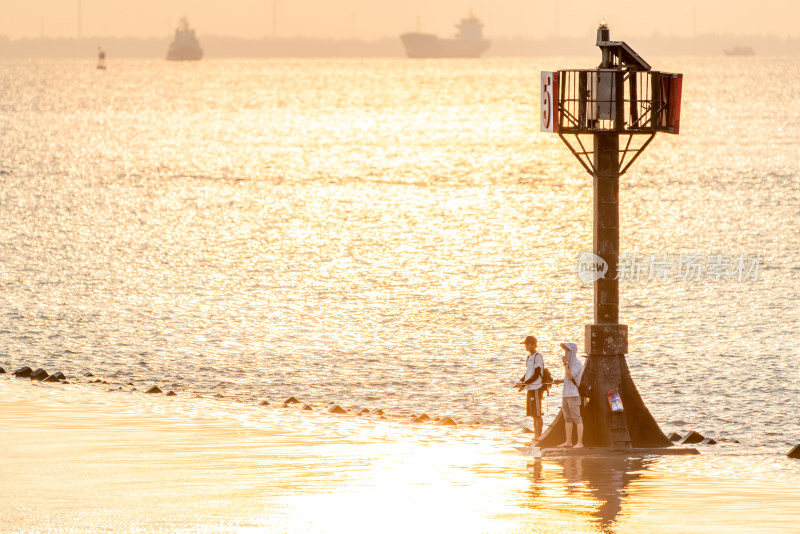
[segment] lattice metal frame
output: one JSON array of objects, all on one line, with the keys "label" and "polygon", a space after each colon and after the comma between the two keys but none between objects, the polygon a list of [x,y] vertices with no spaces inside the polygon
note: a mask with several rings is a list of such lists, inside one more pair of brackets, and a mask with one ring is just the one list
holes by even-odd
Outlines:
[{"label": "lattice metal frame", "polygon": [[640,71],[609,69],[572,69],[558,71],[558,132],[563,133],[598,133],[607,132],[648,134],[658,132],[677,133],[675,101],[680,99],[680,75],[655,71]]},{"label": "lattice metal frame", "polygon": [[[563,133],[559,132],[559,136],[588,173],[593,176],[596,174],[597,170],[594,166],[594,148],[588,141],[585,144],[578,133],[573,133],[575,139],[576,145],[571,144],[570,141]],[[631,146],[635,133],[629,134],[624,148],[620,148],[619,155],[619,174],[623,175],[631,166],[653,139],[656,134],[654,132],[649,134],[643,143],[639,147]],[[591,146],[591,151],[586,148],[587,145]],[[633,155],[625,161],[629,154]]]}]

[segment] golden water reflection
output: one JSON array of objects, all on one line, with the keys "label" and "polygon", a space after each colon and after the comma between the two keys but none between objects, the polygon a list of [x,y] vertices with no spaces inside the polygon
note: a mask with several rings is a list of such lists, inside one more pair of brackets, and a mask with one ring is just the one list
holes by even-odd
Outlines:
[{"label": "golden water reflection", "polygon": [[639,478],[645,469],[656,460],[652,459],[636,458],[591,456],[581,457],[574,456],[560,459],[535,459],[527,465],[531,483],[528,504],[531,508],[538,509],[542,508],[559,509],[584,517],[589,524],[594,524],[601,533],[613,531],[623,507],[626,490],[631,482]]}]

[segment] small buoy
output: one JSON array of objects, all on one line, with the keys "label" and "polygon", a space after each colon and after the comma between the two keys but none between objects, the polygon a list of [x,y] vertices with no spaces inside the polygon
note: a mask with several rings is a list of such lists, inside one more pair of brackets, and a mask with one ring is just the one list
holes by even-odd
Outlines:
[{"label": "small buoy", "polygon": [[162,390],[156,386],[153,386],[144,393],[149,394],[153,394],[162,393]]}]

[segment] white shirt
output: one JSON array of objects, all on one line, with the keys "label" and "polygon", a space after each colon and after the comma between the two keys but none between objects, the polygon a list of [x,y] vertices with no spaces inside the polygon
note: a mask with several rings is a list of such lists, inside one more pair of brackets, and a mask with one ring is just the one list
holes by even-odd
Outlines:
[{"label": "white shirt", "polygon": [[542,388],[543,360],[543,356],[537,352],[532,355],[528,355],[526,362],[526,372],[524,378],[526,380],[533,376],[537,367],[540,367],[540,374],[537,379],[526,386],[526,390],[532,390]]}]

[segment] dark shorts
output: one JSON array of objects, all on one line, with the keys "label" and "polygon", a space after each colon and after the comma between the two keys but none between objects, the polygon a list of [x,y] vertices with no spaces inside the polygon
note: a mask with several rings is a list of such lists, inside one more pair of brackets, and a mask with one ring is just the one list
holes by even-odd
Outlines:
[{"label": "dark shorts", "polygon": [[533,417],[542,417],[542,400],[543,388],[532,390],[527,390],[526,415]]}]

